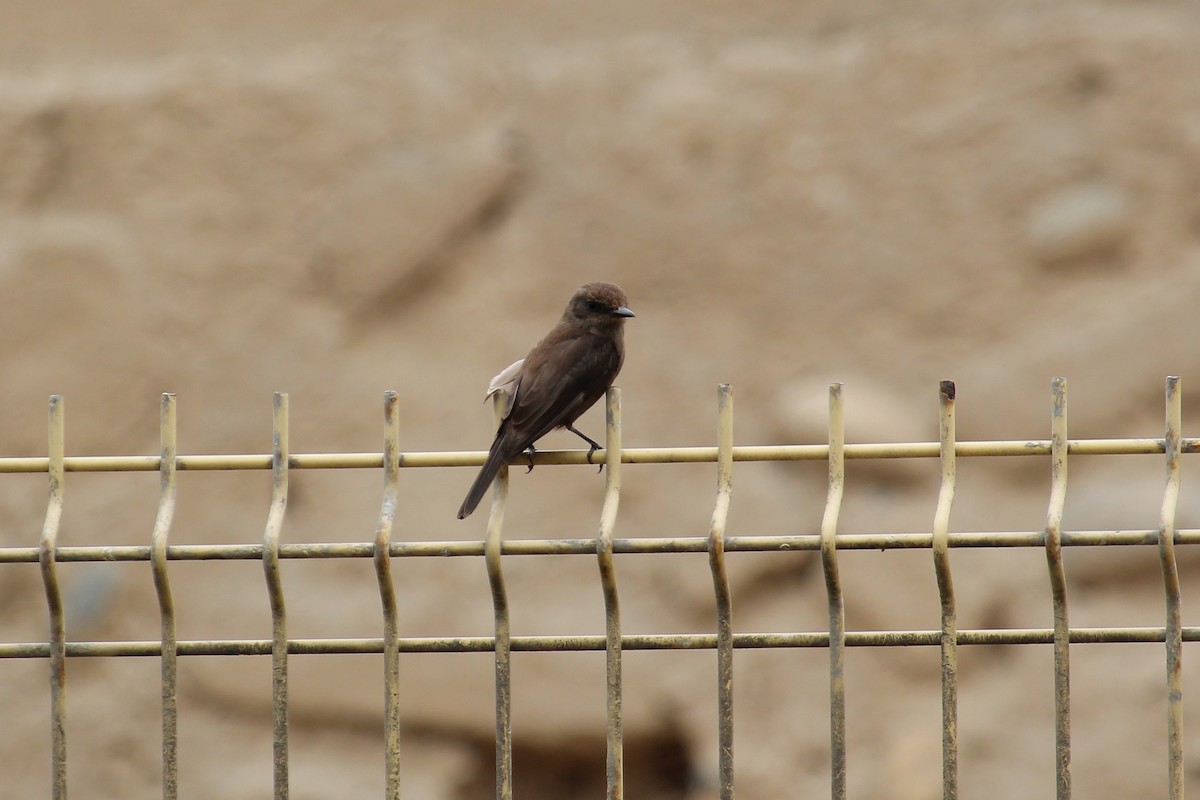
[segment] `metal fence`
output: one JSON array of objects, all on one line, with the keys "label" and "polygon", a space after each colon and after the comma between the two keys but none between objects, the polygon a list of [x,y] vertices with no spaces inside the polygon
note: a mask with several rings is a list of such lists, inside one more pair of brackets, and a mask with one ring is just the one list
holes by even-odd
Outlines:
[{"label": "metal fence", "polygon": [[[67,794],[66,666],[68,658],[149,656],[162,659],[162,797],[177,797],[177,667],[179,657],[195,655],[270,655],[272,662],[275,798],[288,797],[288,661],[295,654],[382,653],[387,798],[402,795],[398,663],[406,652],[493,652],[495,669],[497,798],[512,798],[512,749],[510,659],[512,651],[605,651],[607,675],[607,796],[623,797],[622,652],[628,650],[715,649],[720,798],[734,797],[734,651],[743,648],[828,648],[832,798],[847,796],[845,648],[935,646],[941,649],[943,797],[958,797],[958,646],[1053,644],[1057,797],[1071,794],[1071,643],[1165,642],[1169,798],[1183,797],[1181,643],[1200,640],[1200,627],[1183,628],[1175,544],[1200,544],[1200,530],[1176,530],[1175,518],[1180,488],[1180,454],[1200,450],[1200,439],[1182,439],[1179,380],[1166,381],[1166,421],[1164,438],[1068,440],[1065,380],[1052,382],[1052,436],[1046,440],[956,442],[954,383],[942,382],[939,443],[845,444],[841,384],[830,386],[828,444],[734,447],[732,390],[719,386],[717,447],[623,449],[619,389],[607,395],[606,493],[596,538],[503,541],[508,475],[498,478],[484,541],[393,541],[392,534],[401,468],[479,465],[483,452],[400,453],[396,394],[385,394],[383,453],[291,454],[288,444],[288,397],[274,397],[273,452],[268,455],[182,455],[177,452],[175,396],[162,395],[160,453],[156,456],[68,457],[64,455],[64,403],[60,396],[50,398],[47,458],[0,458],[0,473],[48,473],[49,500],[39,546],[0,548],[0,563],[39,563],[49,616],[48,642],[0,643],[0,658],[46,659],[49,665],[53,792],[57,799]],[[1062,548],[1158,544],[1165,598],[1164,626],[1070,628]],[[957,548],[1039,548],[1045,551],[1053,604],[1053,629],[958,629],[949,550]],[[840,549],[930,548],[941,607],[939,630],[847,631],[837,559]],[[828,631],[765,633],[735,632],[725,553],[819,550],[828,598]],[[708,553],[716,605],[715,634],[623,634],[614,553]],[[504,573],[505,558],[541,554],[595,556],[606,609],[604,636],[511,636]],[[400,636],[392,566],[396,558],[482,556],[491,586],[495,631],[490,637],[413,638]],[[169,566],[172,561],[262,560],[273,625],[270,640],[178,640]],[[382,612],[382,634],[379,638],[289,639],[281,559],[373,558]],[[150,562],[161,615],[161,639],[148,641],[68,641],[57,569],[59,562]],[[1062,524],[1070,454],[1157,454],[1165,455],[1165,486],[1157,530],[1063,531]],[[838,534],[846,459],[939,458],[942,478],[932,532],[916,534]],[[614,539],[624,463],[716,462],[719,480],[708,537]],[[957,459],[982,456],[1049,456],[1052,480],[1044,531],[951,533],[949,522],[955,495]],[[272,499],[261,545],[170,545],[178,470],[272,470]],[[58,539],[66,472],[159,471],[160,503],[150,544],[134,546],[59,546]],[[734,461],[828,461],[828,492],[820,533],[764,536],[726,535]],[[355,543],[283,543],[280,538],[292,469],[382,469],[384,490],[374,541]],[[582,464],[582,450],[537,453],[537,464]]]}]

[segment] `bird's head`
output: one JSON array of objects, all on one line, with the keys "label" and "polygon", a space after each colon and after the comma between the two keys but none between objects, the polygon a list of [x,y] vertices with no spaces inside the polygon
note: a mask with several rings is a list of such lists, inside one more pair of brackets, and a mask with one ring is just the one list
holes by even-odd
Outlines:
[{"label": "bird's head", "polygon": [[575,292],[568,304],[564,316],[564,321],[610,324],[619,326],[624,320],[636,316],[627,306],[627,299],[623,290],[615,284],[603,282],[585,284]]}]

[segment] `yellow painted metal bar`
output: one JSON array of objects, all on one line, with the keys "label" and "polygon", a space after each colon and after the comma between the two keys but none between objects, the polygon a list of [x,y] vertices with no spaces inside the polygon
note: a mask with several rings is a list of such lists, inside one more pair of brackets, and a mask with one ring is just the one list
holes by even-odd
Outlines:
[{"label": "yellow painted metal bar", "polygon": [[613,536],[618,512],[621,488],[621,460],[622,443],[620,388],[609,388],[606,397],[606,489],[596,544],[599,571],[605,606],[607,711],[606,754],[606,783],[608,800],[620,800],[624,797],[623,784],[623,730],[622,707],[623,700],[621,631],[619,599],[613,555]]},{"label": "yellow painted metal bar", "polygon": [[[606,635],[548,635],[511,637],[508,649],[515,652],[602,652],[607,649]],[[830,634],[826,631],[807,632],[760,632],[734,633],[733,649],[828,648]],[[622,651],[712,650],[717,648],[717,634],[625,634],[621,640]],[[1036,645],[1054,644],[1054,631],[1050,628],[1034,629],[998,629],[958,630],[959,646]],[[895,630],[891,631],[847,631],[845,639],[847,647],[888,647],[941,646],[941,630]],[[400,653],[478,653],[495,651],[494,636],[471,637],[401,637],[397,642]],[[65,642],[67,658],[124,657],[161,657],[160,639],[141,641]],[[287,653],[294,655],[346,654],[381,654],[385,648],[382,637],[333,639],[290,639]],[[1070,640],[1073,645],[1128,643],[1164,643],[1164,627],[1072,628]],[[259,656],[272,654],[273,639],[251,640],[187,640],[178,642],[179,656]],[[0,658],[50,658],[52,647],[46,642],[0,643]],[[1182,642],[1200,642],[1200,627],[1182,627]]]},{"label": "yellow painted metal bar", "polygon": [[162,768],[163,800],[173,800],[178,796],[177,679],[177,659],[178,655],[175,608],[168,573],[168,542],[176,504],[177,490],[175,460],[177,451],[176,430],[176,399],[174,394],[163,393],[160,407],[160,492],[159,503],[151,538],[150,550],[152,574],[160,612],[161,652]]},{"label": "yellow painted metal bar", "polygon": [[[177,468],[181,471],[228,471],[273,469],[271,454],[194,454],[177,456]],[[746,445],[733,448],[732,461],[822,461],[828,458],[828,444],[795,444],[791,445]],[[955,443],[956,457],[1002,457],[1051,455],[1051,440],[998,440]],[[64,459],[65,472],[95,472],[158,471],[161,467],[159,456],[126,455],[118,456],[71,456]],[[935,442],[871,443],[846,444],[844,454],[845,459],[903,459],[940,457],[940,445]],[[1165,453],[1163,438],[1132,438],[1128,439],[1087,439],[1068,442],[1070,455],[1128,455]],[[627,448],[621,454],[622,463],[712,463],[718,459],[717,447]],[[383,453],[314,453],[289,456],[290,469],[381,469],[383,464]],[[469,467],[481,465],[486,457],[485,451],[432,451],[400,453],[400,468]],[[533,457],[534,465],[583,465],[608,457],[601,449],[588,462],[586,449],[558,451],[540,449]],[[48,472],[48,459],[43,457],[0,457],[0,474]],[[1180,439],[1180,453],[1200,452],[1200,438]]]},{"label": "yellow painted metal bar", "polygon": [[[960,532],[948,534],[949,548],[1044,548],[1046,531],[1004,531]],[[726,552],[819,551],[823,545],[820,534],[726,536]],[[931,549],[932,533],[840,533],[835,546],[840,550]],[[56,560],[61,563],[151,561],[151,548],[146,545],[58,546]],[[1137,546],[1157,546],[1160,532],[1156,529],[1061,532],[1062,547]],[[374,542],[318,542],[279,544],[280,559],[313,559],[374,558]],[[394,558],[477,557],[485,555],[483,541],[440,540],[434,541],[391,542],[390,553]],[[502,541],[501,551],[504,556],[571,555],[596,555],[596,538],[519,540]],[[168,545],[167,560],[192,561],[217,560],[262,560],[262,544],[219,544]],[[707,553],[708,537],[647,537],[612,541],[615,554],[640,554]],[[38,547],[0,547],[0,563],[38,563]],[[1200,545],[1200,529],[1176,529],[1175,544]]]},{"label": "yellow painted metal bar", "polygon": [[[483,547],[483,553],[491,590],[494,614],[495,703],[496,707],[496,795],[498,800],[512,800],[511,655],[511,636],[508,603],[502,568],[502,532],[508,492],[508,466],[503,466],[494,481],[493,499]],[[507,401],[507,393],[499,390],[494,396],[494,416],[496,427],[500,426]]]},{"label": "yellow painted metal bar", "polygon": [[40,567],[47,603],[49,619],[49,633],[46,648],[50,669],[52,797],[56,800],[65,800],[67,793],[66,704],[66,663],[67,649],[64,608],[57,572],[56,559],[57,543],[64,500],[64,401],[60,395],[52,395],[49,400],[48,423],[48,458],[49,494],[46,512],[38,550]]},{"label": "yellow painted metal bar", "polygon": [[391,558],[391,536],[396,512],[399,477],[399,438],[398,397],[394,391],[386,391],[384,397],[384,493],[377,525],[373,551],[373,558],[380,595],[383,619],[385,772],[386,798],[396,800],[400,797],[400,776],[399,757],[400,753],[398,612],[395,588],[392,581]]},{"label": "yellow painted metal bar", "polygon": [[1182,692],[1182,626],[1181,589],[1175,553],[1175,521],[1180,489],[1181,392],[1179,377],[1171,376],[1166,379],[1166,482],[1160,515],[1159,547],[1166,602],[1166,616],[1165,633],[1168,711],[1168,797],[1172,800],[1182,800],[1184,795],[1183,721]]},{"label": "yellow painted metal bar", "polygon": [[285,601],[280,571],[279,545],[288,496],[288,395],[276,392],[273,398],[273,448],[272,497],[263,539],[263,562],[273,626],[272,649],[273,782],[275,800],[287,800],[289,792],[288,731],[288,647]]},{"label": "yellow painted metal bar", "polygon": [[943,793],[944,800],[954,800],[958,795],[957,767],[958,763],[957,730],[958,687],[957,682],[957,630],[955,602],[949,555],[949,522],[954,498],[956,481],[955,442],[955,384],[951,381],[941,381],[940,386],[940,427],[942,480],[934,519],[932,544],[941,609],[941,629],[940,638],[941,654]]},{"label": "yellow painted metal bar", "polygon": [[1055,378],[1052,383],[1052,430],[1051,487],[1045,535],[1045,544],[1052,596],[1054,631],[1054,673],[1056,760],[1056,798],[1066,800],[1071,796],[1071,772],[1070,675],[1069,654],[1070,634],[1065,570],[1062,555],[1062,521],[1067,494],[1068,465],[1067,460],[1067,387],[1065,378]]},{"label": "yellow painted metal bar", "polygon": [[718,388],[718,427],[717,492],[710,530],[708,551],[716,601],[717,623],[716,641],[718,674],[718,726],[719,760],[718,792],[721,800],[732,800],[734,795],[733,674],[733,640],[732,601],[725,558],[725,534],[732,491],[733,400],[730,384],[720,384]]},{"label": "yellow painted metal bar", "polygon": [[[1044,547],[1045,530],[1000,532],[993,531],[949,533],[949,547],[967,549]],[[793,535],[727,536],[725,546],[726,552],[820,551],[820,534]],[[1158,546],[1158,529],[1095,531],[1062,531],[1063,547],[1134,546]],[[596,538],[579,539],[543,539],[509,540],[502,543],[503,556],[566,555],[596,555]],[[109,562],[150,561],[150,549],[147,545],[60,546],[57,552],[57,562]],[[614,554],[707,553],[708,537],[649,537],[634,539],[613,539]],[[838,534],[838,550],[931,549],[931,533]],[[280,543],[280,559],[373,558],[373,542]],[[390,549],[392,557],[478,557],[484,555],[483,541],[440,540],[436,541],[392,542]],[[168,560],[195,561],[212,560],[261,560],[261,544],[233,544],[169,545]],[[37,563],[39,554],[36,547],[0,548],[0,563]],[[1200,529],[1176,530],[1175,544],[1200,545]]]},{"label": "yellow painted metal bar", "polygon": [[845,485],[844,454],[844,409],[843,384],[835,383],[829,387],[829,444],[828,489],[821,527],[821,556],[828,600],[830,673],[829,678],[830,705],[831,777],[831,797],[835,800],[845,800],[847,790],[846,713],[844,659],[845,645],[845,613],[837,559],[837,530]]}]

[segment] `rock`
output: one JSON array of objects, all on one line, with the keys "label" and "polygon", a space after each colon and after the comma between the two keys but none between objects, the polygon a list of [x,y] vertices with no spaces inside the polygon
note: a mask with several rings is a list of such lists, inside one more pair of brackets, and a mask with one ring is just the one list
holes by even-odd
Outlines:
[{"label": "rock", "polygon": [[[391,152],[378,158],[333,189],[325,210],[314,223],[316,238],[310,269],[313,283],[321,295],[330,297],[359,316],[364,306],[380,303],[394,307],[394,302],[442,276],[460,248],[488,226],[511,200],[520,176],[513,139],[504,130],[487,130],[463,140],[455,139],[440,147],[418,152]],[[390,308],[383,320],[390,320]]]},{"label": "rock", "polygon": [[1090,261],[1110,261],[1120,256],[1127,246],[1133,229],[1132,205],[1126,191],[1117,185],[1104,180],[1063,189],[1035,205],[1028,214],[1026,236],[1030,254],[1043,266],[1074,265]]}]

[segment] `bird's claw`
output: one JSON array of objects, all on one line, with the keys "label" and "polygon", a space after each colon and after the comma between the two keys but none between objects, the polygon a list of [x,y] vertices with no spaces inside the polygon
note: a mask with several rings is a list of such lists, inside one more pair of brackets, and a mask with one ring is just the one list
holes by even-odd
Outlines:
[{"label": "bird's claw", "polygon": [[[594,464],[593,460],[593,456],[596,451],[600,449],[600,447],[594,443],[589,448],[587,455],[587,462],[590,464]],[[597,475],[602,472],[604,467],[604,462],[600,462]]]},{"label": "bird's claw", "polygon": [[[572,425],[567,425],[567,429],[586,441],[590,445],[586,459],[589,464],[594,464],[593,459],[594,452],[603,448],[599,443],[584,434]],[[605,464],[601,463],[598,472],[602,471]]]},{"label": "bird's claw", "polygon": [[525,450],[525,454],[529,462],[527,468],[527,474],[531,473],[534,467],[533,458],[536,452],[535,448],[531,445]]}]

